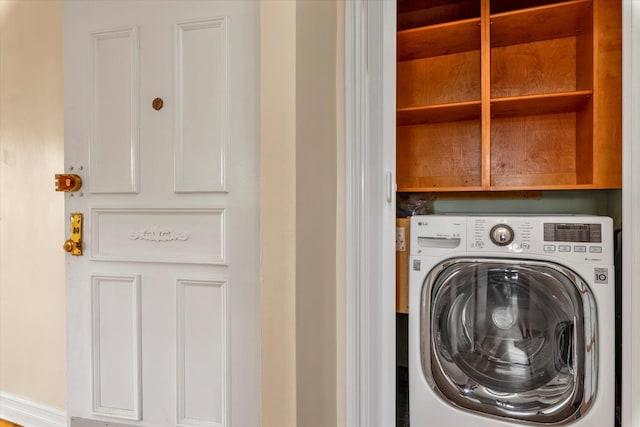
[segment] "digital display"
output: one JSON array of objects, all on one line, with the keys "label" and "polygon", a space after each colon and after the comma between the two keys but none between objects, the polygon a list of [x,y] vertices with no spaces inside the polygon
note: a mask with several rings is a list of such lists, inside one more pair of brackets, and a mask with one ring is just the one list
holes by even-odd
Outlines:
[{"label": "digital display", "polygon": [[544,241],[553,242],[564,242],[587,243],[602,243],[601,228],[601,224],[587,224],[565,223],[544,223]]}]

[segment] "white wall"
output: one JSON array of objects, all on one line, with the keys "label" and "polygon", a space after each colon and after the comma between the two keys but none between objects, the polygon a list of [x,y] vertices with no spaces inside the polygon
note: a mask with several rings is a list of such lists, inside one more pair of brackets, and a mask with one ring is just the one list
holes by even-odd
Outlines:
[{"label": "white wall", "polygon": [[270,0],[261,2],[260,20],[261,30],[261,169],[260,173],[261,257],[262,363],[263,427],[292,427],[296,425],[296,400],[295,303],[296,292],[295,288],[296,186],[295,174],[296,136],[296,2],[287,0]]},{"label": "white wall", "polygon": [[63,195],[54,193],[53,175],[63,170],[62,6],[62,0],[0,0],[0,7],[0,245],[0,391],[62,409],[65,404],[65,331],[64,253],[61,246],[64,241]]},{"label": "white wall", "polygon": [[328,427],[344,424],[345,412],[344,384],[345,348],[343,339],[345,327],[344,310],[344,201],[338,196],[344,187],[344,142],[341,119],[342,115],[344,69],[342,60],[344,40],[344,3],[340,0],[261,0],[261,221],[262,229],[263,423],[265,427],[275,426]]},{"label": "white wall", "polygon": [[297,425],[301,427],[331,427],[336,425],[337,419],[336,397],[337,379],[336,339],[337,323],[336,303],[337,299],[336,277],[337,177],[336,57],[337,21],[336,0],[298,0],[296,8],[296,281],[296,311]]}]

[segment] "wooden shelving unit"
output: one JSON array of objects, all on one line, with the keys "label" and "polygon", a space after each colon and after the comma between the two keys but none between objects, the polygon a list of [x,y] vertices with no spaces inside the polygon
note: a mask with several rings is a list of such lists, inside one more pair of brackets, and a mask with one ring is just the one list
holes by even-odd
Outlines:
[{"label": "wooden shelving unit", "polygon": [[621,2],[612,0],[574,0],[570,1],[536,0],[461,1],[451,0],[398,0],[397,125],[397,160],[398,190],[404,192],[501,191],[614,188],[621,187]]}]

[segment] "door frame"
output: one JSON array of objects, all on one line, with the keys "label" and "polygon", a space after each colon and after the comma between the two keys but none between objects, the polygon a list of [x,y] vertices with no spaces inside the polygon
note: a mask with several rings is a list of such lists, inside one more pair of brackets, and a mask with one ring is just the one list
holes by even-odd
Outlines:
[{"label": "door frame", "polygon": [[[346,425],[356,427],[384,427],[395,424],[395,287],[387,285],[395,280],[394,228],[395,178],[395,30],[396,0],[373,1],[363,0],[346,0],[345,5],[345,88],[346,193],[346,249],[347,261],[346,284]],[[623,93],[628,94],[623,101],[623,267],[623,326],[623,344],[622,427],[631,427],[640,421],[640,365],[631,362],[640,359],[640,310],[633,311],[633,307],[640,307],[640,266],[634,260],[640,259],[640,215],[640,193],[640,146],[634,146],[633,141],[640,141],[640,122],[624,119],[640,116],[640,79],[631,77],[640,74],[640,0],[621,0],[623,5]]]},{"label": "door frame", "polygon": [[623,222],[624,228],[622,242],[623,253],[622,288],[623,299],[622,334],[622,427],[636,427],[640,422],[640,364],[636,361],[640,360],[640,312],[632,309],[640,306],[640,266],[637,261],[640,257],[640,146],[640,123],[632,118],[640,116],[640,79],[634,76],[640,75],[640,0],[622,0],[623,6],[623,107]]},{"label": "door frame", "polygon": [[346,424],[350,427],[389,426],[395,425],[395,286],[386,286],[395,281],[395,66],[396,0],[346,0],[345,5],[345,78],[346,208]]}]

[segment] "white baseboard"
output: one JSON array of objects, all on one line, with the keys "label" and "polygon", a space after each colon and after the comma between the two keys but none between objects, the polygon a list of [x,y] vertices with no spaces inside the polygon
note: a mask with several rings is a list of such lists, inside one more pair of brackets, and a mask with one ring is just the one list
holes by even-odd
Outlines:
[{"label": "white baseboard", "polygon": [[20,425],[26,427],[66,427],[67,423],[65,411],[44,405],[18,397],[12,395],[8,393],[0,391],[0,418]]}]

